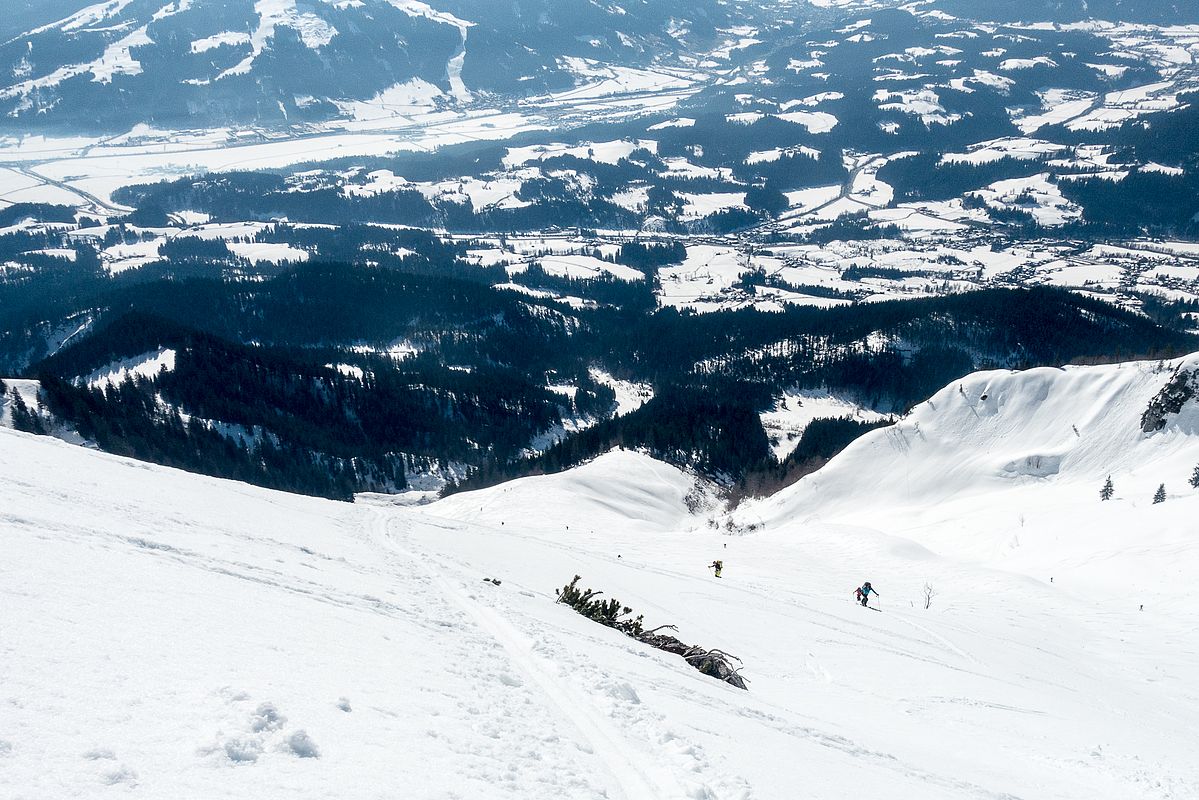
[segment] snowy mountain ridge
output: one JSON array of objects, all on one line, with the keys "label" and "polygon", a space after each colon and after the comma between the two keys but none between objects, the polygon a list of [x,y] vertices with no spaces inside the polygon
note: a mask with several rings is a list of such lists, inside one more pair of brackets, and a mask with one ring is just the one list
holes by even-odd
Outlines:
[{"label": "snowy mountain ridge", "polygon": [[[1199,779],[1185,731],[1199,724],[1199,700],[1191,677],[1198,617],[1180,590],[1199,562],[1193,523],[1198,502],[1166,473],[1196,459],[1193,400],[1156,435],[1139,434],[1139,415],[1178,366],[1197,364],[1192,356],[1179,362],[977,374],[954,383],[891,430],[868,435],[815,475],[758,507],[755,531],[708,527],[711,509],[688,506],[691,478],[637,453],[612,453],[574,471],[450,498],[425,509],[402,508],[381,497],[339,504],[178,472],[0,428],[0,602],[6,611],[0,651],[0,792],[8,796],[386,796],[501,798],[780,798],[800,787],[811,797],[1188,799]],[[749,692],[735,689],[553,603],[553,590],[577,575],[647,618],[742,658]],[[1038,454],[1061,456],[1054,476],[994,474],[1036,442]],[[849,593],[866,577],[880,590],[880,614],[854,607]],[[1161,478],[1173,486],[1167,502],[1151,506],[1140,490]],[[1000,523],[1014,525],[1023,513],[1020,546],[997,546]],[[1094,478],[1110,468],[1117,497],[1101,504]],[[976,513],[937,487],[948,480]],[[725,562],[719,581],[703,566],[714,558]],[[1071,423],[1087,443],[1067,448]],[[1104,464],[1124,444],[1132,448],[1119,463]],[[970,419],[956,437],[948,423]]]},{"label": "snowy mountain ridge", "polygon": [[[232,124],[296,125],[340,116],[363,102],[388,109],[434,99],[442,105],[470,102],[476,94],[521,96],[570,88],[606,64],[633,69],[678,62],[679,54],[704,51],[722,40],[714,26],[732,23],[735,14],[708,0],[678,10],[663,2],[599,4],[581,1],[482,3],[472,0],[439,0],[433,4],[412,0],[231,0],[105,0],[28,29],[0,45],[0,109],[23,126],[59,125],[88,129],[146,124],[183,128]],[[44,18],[27,10],[29,20]]]},{"label": "snowy mountain ridge", "polygon": [[[822,469],[773,497],[749,504],[732,515],[737,522],[797,531],[816,521],[885,528],[940,552],[1021,571],[1057,558],[1076,567],[1088,580],[1151,593],[1171,603],[1193,578],[1195,564],[1171,564],[1163,551],[1184,545],[1195,533],[1186,519],[1151,501],[1157,488],[1164,483],[1168,502],[1197,507],[1199,492],[1189,483],[1199,464],[1199,404],[1192,395],[1162,414],[1162,428],[1145,432],[1141,422],[1166,388],[1199,372],[1199,354],[1170,361],[975,373],[943,389],[892,426],[863,436]],[[1109,475],[1116,493],[1110,502],[1101,502],[1098,494]],[[1139,551],[1144,533],[1159,544],[1158,552]],[[868,492],[861,486],[864,475],[870,475]]]}]

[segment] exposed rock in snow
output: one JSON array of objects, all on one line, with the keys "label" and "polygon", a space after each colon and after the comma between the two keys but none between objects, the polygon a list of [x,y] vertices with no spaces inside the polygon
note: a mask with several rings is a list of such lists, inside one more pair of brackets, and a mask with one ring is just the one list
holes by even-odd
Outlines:
[{"label": "exposed rock in snow", "polygon": [[1170,380],[1150,402],[1141,420],[1141,428],[1143,432],[1150,433],[1163,430],[1171,420],[1181,413],[1188,403],[1199,397],[1199,365],[1179,365]]}]

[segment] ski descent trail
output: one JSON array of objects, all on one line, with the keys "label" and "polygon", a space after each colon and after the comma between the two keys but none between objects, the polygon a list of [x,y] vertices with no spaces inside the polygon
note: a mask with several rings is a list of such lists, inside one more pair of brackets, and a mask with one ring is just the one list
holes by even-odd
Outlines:
[{"label": "ski descent trail", "polygon": [[[413,552],[399,542],[394,517],[376,512],[373,528],[383,547],[402,557],[411,565],[418,565],[443,596],[500,646],[521,675],[534,685],[564,720],[570,724],[589,751],[603,764],[604,770],[623,800],[663,800],[687,797],[679,786],[666,789],[664,770],[649,763],[593,705],[593,701],[559,674],[553,665],[536,655],[534,643],[497,613],[471,597],[469,592],[447,574],[452,570],[441,558],[434,559],[430,554]],[[425,565],[435,562],[440,569],[432,570]]]}]

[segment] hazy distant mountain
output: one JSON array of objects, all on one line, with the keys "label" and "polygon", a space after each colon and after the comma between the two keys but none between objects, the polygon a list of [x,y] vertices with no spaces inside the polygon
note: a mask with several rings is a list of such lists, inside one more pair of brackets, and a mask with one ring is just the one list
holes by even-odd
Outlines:
[{"label": "hazy distant mountain", "polygon": [[340,114],[338,102],[370,99],[391,88],[401,95],[465,100],[478,92],[525,95],[570,88],[598,62],[640,66],[667,60],[689,50],[701,51],[721,27],[744,19],[735,6],[706,0],[681,5],[663,0],[598,4],[583,0],[515,0],[499,3],[470,0],[435,0],[435,6],[413,0],[112,0],[87,6],[42,0],[27,0],[7,25],[29,27],[0,47],[0,110],[10,128],[57,126],[120,130],[137,121],[167,126],[262,122],[267,124],[328,118]]},{"label": "hazy distant mountain", "polygon": [[942,0],[937,5],[948,12],[998,21],[1035,20],[1070,21],[1092,19],[1115,21],[1131,21],[1161,24],[1178,24],[1199,22],[1199,5],[1191,0]]},{"label": "hazy distant mountain", "polygon": [[[899,5],[885,0],[809,4],[795,0],[729,2],[697,0],[683,4],[668,0],[501,0],[119,0],[87,4],[82,0],[17,0],[0,23],[0,126],[11,130],[56,129],[121,132],[140,122],[164,128],[309,122],[347,116],[349,103],[374,100],[378,106],[530,96],[569,89],[613,68],[684,67],[712,72],[728,67],[739,42],[760,43],[774,51],[804,32],[806,23]],[[976,20],[1060,21],[1093,18],[1169,23],[1199,21],[1199,5],[1173,0],[1133,4],[1126,0],[938,0],[918,13],[934,10]]]},{"label": "hazy distant mountain", "polygon": [[4,40],[42,25],[51,23],[90,5],[92,0],[10,0],[4,4],[4,12],[0,17],[0,40]]}]

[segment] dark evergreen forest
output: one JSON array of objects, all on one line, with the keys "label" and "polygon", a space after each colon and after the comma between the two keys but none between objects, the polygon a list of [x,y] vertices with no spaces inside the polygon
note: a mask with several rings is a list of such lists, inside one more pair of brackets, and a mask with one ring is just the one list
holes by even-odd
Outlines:
[{"label": "dark evergreen forest", "polygon": [[[652,288],[657,269],[684,257],[677,244],[628,243],[614,258],[646,273],[645,281],[563,279],[531,265],[527,284],[593,301],[576,306],[493,288],[507,273],[463,264],[464,247],[421,232],[352,226],[340,230],[278,226],[261,233],[262,240],[301,242],[329,260],[257,269],[231,255],[225,243],[175,238],[164,260],[114,277],[100,269],[93,250],[78,245],[75,260],[40,256],[0,280],[0,307],[5,330],[0,357],[43,381],[44,406],[54,419],[23,412],[17,422],[30,430],[64,423],[112,452],[289,490],[348,499],[354,491],[403,489],[411,475],[438,471],[463,489],[518,475],[564,469],[614,446],[639,447],[675,463],[692,465],[742,491],[759,491],[788,482],[828,457],[863,430],[855,423],[829,421],[813,427],[786,464],[774,463],[759,417],[785,388],[827,388],[884,412],[900,413],[955,378],[983,367],[1016,367],[1180,352],[1194,347],[1193,337],[1102,302],[1057,289],[996,289],[934,298],[818,308],[792,306],[774,314],[748,310],[699,314],[655,307]],[[83,380],[104,365],[168,349],[175,352],[174,368],[106,387]],[[593,378],[592,368],[653,386],[654,398],[632,414],[613,418],[614,391]],[[595,423],[538,454],[528,444],[569,418]],[[51,233],[0,236],[0,250],[60,246]],[[52,356],[35,347],[50,330],[76,331]],[[546,389],[562,383],[577,387],[573,397]],[[137,237],[133,229],[113,228],[109,238]]]}]

